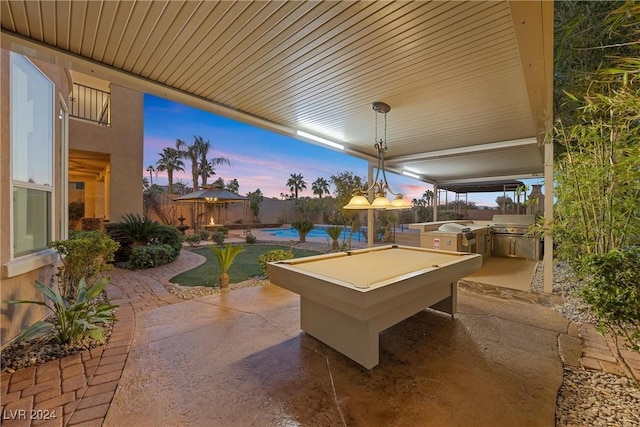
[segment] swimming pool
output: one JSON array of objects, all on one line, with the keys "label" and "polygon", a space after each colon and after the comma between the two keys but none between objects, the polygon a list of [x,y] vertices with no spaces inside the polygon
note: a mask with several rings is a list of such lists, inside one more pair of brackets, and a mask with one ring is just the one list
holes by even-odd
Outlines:
[{"label": "swimming pool", "polygon": [[[266,229],[261,230],[273,236],[293,239],[297,240],[299,237],[298,231],[292,227],[288,228]],[[316,225],[306,236],[308,238],[320,238],[324,240],[331,239],[325,230],[331,226],[320,226]],[[366,241],[366,239],[362,233],[358,231],[353,234],[352,241]],[[349,238],[349,228],[344,228],[340,236],[340,240],[345,240]]]}]

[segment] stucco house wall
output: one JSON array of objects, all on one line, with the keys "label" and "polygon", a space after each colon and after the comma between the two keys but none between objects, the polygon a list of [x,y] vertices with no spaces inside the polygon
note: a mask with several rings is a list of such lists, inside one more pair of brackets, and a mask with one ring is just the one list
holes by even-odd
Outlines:
[{"label": "stucco house wall", "polygon": [[114,222],[119,222],[124,214],[130,213],[143,215],[142,179],[143,175],[143,142],[144,98],[142,93],[111,84],[111,126],[106,126],[82,120],[70,118],[69,127],[69,148],[80,150],[110,154],[109,200],[110,212],[105,219]]}]

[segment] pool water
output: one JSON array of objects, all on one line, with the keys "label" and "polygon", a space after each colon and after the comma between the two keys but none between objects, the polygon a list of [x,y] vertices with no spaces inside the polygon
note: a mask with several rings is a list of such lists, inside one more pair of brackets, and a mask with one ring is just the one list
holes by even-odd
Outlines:
[{"label": "pool water", "polygon": [[[291,228],[265,229],[263,231],[268,233],[273,236],[280,237],[289,238],[297,240],[299,237],[298,231],[292,227]],[[316,226],[305,236],[308,238],[314,238],[331,239],[325,230],[331,226]],[[354,241],[366,241],[366,239],[362,233],[358,231],[353,234],[352,239]],[[347,240],[349,237],[349,228],[344,228],[340,236],[340,240]]]}]

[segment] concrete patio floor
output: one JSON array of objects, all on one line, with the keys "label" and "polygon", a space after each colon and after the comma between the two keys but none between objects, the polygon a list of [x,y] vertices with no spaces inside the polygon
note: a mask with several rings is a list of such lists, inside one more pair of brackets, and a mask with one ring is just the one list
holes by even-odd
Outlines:
[{"label": "concrete patio floor", "polygon": [[[298,296],[272,285],[234,290],[229,293],[186,301],[169,294],[163,283],[182,271],[190,270],[205,261],[202,256],[184,250],[179,259],[170,264],[139,272],[117,269],[110,273],[109,298],[119,306],[114,330],[107,345],[1,375],[0,400],[4,426],[154,426],[160,425],[229,426],[325,426],[329,425],[370,426],[554,425],[556,395],[562,380],[562,364],[631,376],[617,358],[613,344],[595,332],[593,325],[585,324],[579,328],[553,311],[546,296],[459,282],[459,311],[454,319],[426,310],[381,333],[381,363],[370,372],[300,331]],[[627,361],[639,376],[640,357],[628,355]],[[45,413],[56,416],[46,420],[36,415]]]},{"label": "concrete patio floor", "polygon": [[360,426],[470,425],[479,426],[554,425],[557,392],[562,382],[562,363],[557,343],[569,332],[569,321],[549,309],[521,302],[500,300],[463,291],[459,295],[459,311],[455,319],[426,310],[381,333],[381,363],[370,372],[299,330],[299,297],[272,284],[202,298],[138,313],[129,356],[104,424],[108,426],[195,425],[245,426],[250,425],[303,426],[356,425]]}]

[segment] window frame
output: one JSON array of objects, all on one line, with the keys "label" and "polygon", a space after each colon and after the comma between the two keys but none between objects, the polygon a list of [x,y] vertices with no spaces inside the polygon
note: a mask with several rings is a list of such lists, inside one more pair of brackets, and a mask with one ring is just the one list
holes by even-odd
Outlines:
[{"label": "window frame", "polygon": [[[13,95],[10,96],[10,145],[11,149],[9,173],[10,189],[10,221],[10,262],[4,266],[5,274],[9,277],[29,271],[50,263],[51,254],[47,244],[55,239],[55,216],[57,195],[56,188],[56,121],[56,84],[26,56],[11,51],[10,58],[10,88],[11,94],[15,90],[13,77],[16,57],[20,57],[49,84],[50,98],[53,104],[49,106],[51,117],[50,141],[48,147],[51,151],[51,185],[37,184],[14,179],[14,170],[15,166],[13,157],[14,143],[14,135],[13,122],[15,111],[13,107]],[[46,236],[47,246],[16,254],[16,248],[14,208],[14,191],[15,187],[45,192],[48,196],[48,232]],[[41,254],[43,259],[39,260]]]}]

